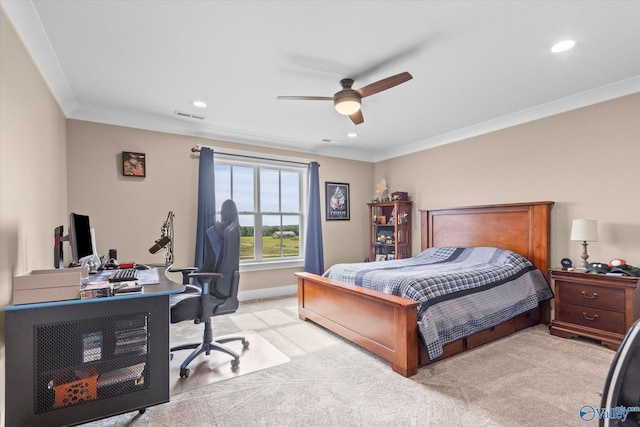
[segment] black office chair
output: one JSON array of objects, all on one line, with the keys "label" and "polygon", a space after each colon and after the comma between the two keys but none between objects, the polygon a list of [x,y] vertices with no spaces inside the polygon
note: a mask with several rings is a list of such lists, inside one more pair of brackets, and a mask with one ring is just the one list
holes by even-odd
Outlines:
[{"label": "black office chair", "polygon": [[212,350],[222,351],[233,357],[230,365],[234,371],[239,365],[239,355],[222,344],[232,341],[242,341],[243,349],[249,348],[249,342],[243,337],[236,337],[214,340],[211,325],[211,317],[235,312],[239,304],[237,297],[239,284],[240,233],[236,205],[232,200],[226,200],[221,207],[221,220],[207,230],[206,234],[205,259],[201,268],[169,269],[170,272],[181,272],[187,289],[184,293],[172,295],[170,299],[171,313],[171,324],[187,320],[193,320],[195,324],[204,323],[203,341],[199,343],[180,345],[170,348],[171,352],[187,349],[195,349],[180,366],[180,377],[188,378],[190,371],[187,367],[190,362],[203,352],[208,356]]}]

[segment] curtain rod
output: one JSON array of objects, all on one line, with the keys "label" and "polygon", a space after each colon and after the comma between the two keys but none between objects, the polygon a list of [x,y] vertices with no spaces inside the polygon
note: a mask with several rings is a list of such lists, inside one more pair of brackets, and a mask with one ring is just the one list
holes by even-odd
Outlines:
[{"label": "curtain rod", "polygon": [[[220,151],[216,151],[213,147],[206,147],[212,149],[217,154],[225,155],[229,156],[245,158],[259,160],[274,161],[278,161],[288,163],[304,165],[309,166],[311,162],[302,162],[298,161],[277,159],[258,156],[247,155],[243,154],[232,153]],[[196,153],[200,153],[201,146],[191,147],[191,152]]]}]

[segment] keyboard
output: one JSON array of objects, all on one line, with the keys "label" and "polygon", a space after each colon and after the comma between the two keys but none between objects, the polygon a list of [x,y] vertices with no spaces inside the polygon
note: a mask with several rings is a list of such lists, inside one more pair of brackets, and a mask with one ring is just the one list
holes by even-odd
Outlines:
[{"label": "keyboard", "polygon": [[137,280],[137,276],[138,270],[131,268],[125,269],[119,269],[114,271],[109,277],[109,282],[114,283],[114,282],[133,281]]}]

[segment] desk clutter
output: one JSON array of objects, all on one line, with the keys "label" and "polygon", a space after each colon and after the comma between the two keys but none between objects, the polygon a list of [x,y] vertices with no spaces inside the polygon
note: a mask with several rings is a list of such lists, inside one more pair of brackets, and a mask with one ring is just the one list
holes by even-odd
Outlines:
[{"label": "desk clutter", "polygon": [[154,268],[136,266],[134,267],[100,271],[95,274],[89,274],[89,269],[85,267],[58,269],[34,270],[15,276],[13,286],[13,305],[25,304],[105,297],[134,292],[142,292],[145,285],[154,285],[160,283],[159,270]]},{"label": "desk clutter", "polygon": [[159,271],[155,268],[148,269],[126,268],[112,270],[105,270],[89,277],[86,284],[82,285],[80,289],[80,299],[86,299],[115,296],[121,294],[126,294],[134,292],[142,293],[145,285],[153,285],[159,283]]}]

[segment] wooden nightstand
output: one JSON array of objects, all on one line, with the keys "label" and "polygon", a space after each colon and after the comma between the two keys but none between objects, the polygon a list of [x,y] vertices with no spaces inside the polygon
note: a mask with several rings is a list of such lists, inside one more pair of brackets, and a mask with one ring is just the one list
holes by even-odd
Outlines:
[{"label": "wooden nightstand", "polygon": [[623,277],[555,269],[550,269],[550,276],[554,285],[555,300],[554,309],[554,319],[551,324],[550,333],[557,336],[568,338],[580,336],[597,340],[613,350],[617,350],[627,331],[631,326],[635,319],[640,318],[640,291],[637,286],[640,278],[624,276]]}]

